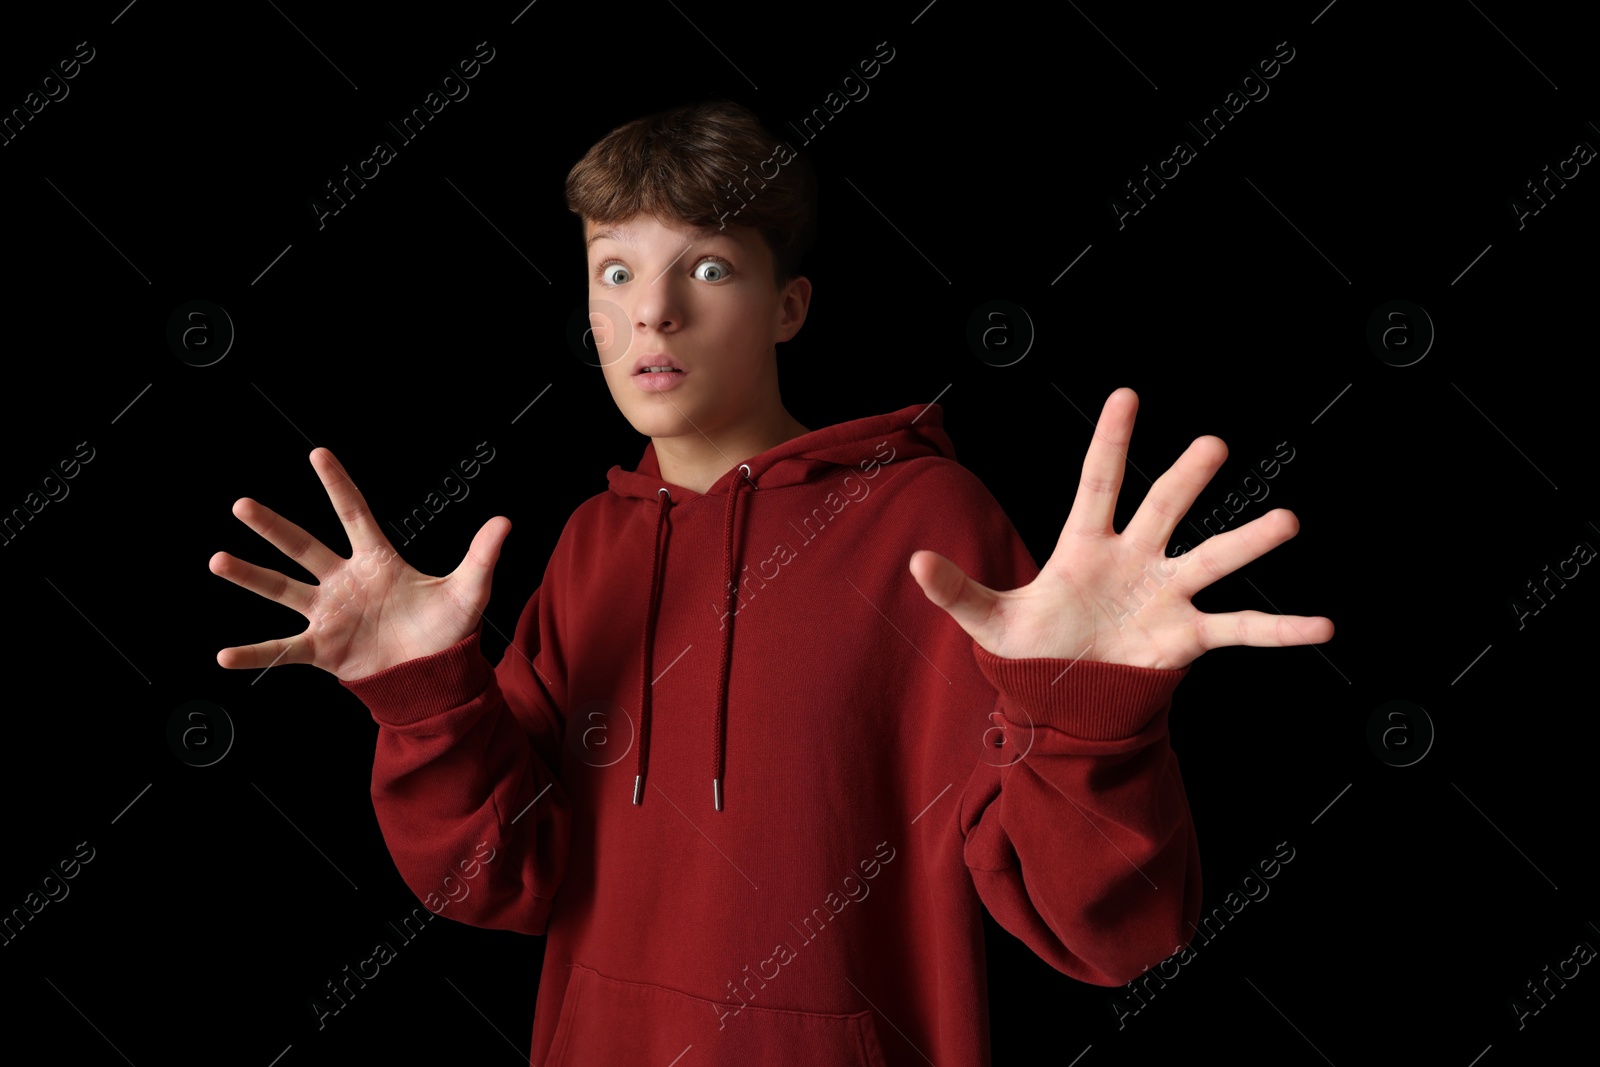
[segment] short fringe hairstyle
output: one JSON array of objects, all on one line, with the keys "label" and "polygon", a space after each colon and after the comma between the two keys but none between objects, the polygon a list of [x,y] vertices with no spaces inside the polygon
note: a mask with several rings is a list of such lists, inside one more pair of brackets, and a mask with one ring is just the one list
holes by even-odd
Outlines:
[{"label": "short fringe hairstyle", "polygon": [[737,225],[759,230],[772,250],[778,285],[801,273],[801,260],[816,238],[816,178],[809,162],[768,131],[750,110],[732,102],[714,101],[682,106],[628,122],[597,142],[568,173],[565,189],[568,208],[585,221],[610,225],[646,213],[664,221],[709,228]]}]

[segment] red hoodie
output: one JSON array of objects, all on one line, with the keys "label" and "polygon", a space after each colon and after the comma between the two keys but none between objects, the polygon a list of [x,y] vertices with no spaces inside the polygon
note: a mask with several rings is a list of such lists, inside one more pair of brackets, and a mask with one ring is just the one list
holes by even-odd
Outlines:
[{"label": "red hoodie", "polygon": [[662,481],[653,448],[574,512],[497,668],[485,662],[476,633],[450,649],[347,683],[380,724],[371,790],[378,821],[403,880],[431,909],[468,924],[549,935],[532,1030],[532,1065],[989,1064],[982,907],[1062,973],[1099,985],[1121,985],[1183,946],[1201,905],[1198,849],[1166,722],[1172,691],[1185,672],[1053,659],[1005,660],[985,652],[923,594],[907,568],[914,550],[935,549],[991,589],[1024,586],[1038,571],[1010,522],[977,477],[956,463],[936,405],[831,426],[783,443],[721,477],[704,495]]}]

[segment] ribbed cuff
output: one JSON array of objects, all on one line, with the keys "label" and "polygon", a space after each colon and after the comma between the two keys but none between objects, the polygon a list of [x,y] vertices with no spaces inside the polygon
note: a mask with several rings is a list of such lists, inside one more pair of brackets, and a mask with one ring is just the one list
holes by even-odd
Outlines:
[{"label": "ribbed cuff", "polygon": [[469,702],[482,693],[492,680],[492,671],[479,647],[479,632],[475,631],[455,645],[438,653],[404,662],[359,679],[340,682],[364,703],[381,725],[402,726],[412,724]]},{"label": "ribbed cuff", "polygon": [[1164,670],[1111,663],[1047,658],[1009,659],[993,655],[974,642],[973,649],[979,668],[992,685],[1040,724],[1084,740],[1111,741],[1134,737],[1165,707],[1188,669]]}]

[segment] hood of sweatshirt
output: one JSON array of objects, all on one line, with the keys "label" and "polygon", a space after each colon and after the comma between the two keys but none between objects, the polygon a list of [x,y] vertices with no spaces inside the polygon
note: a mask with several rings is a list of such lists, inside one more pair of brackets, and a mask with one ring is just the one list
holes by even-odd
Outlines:
[{"label": "hood of sweatshirt", "polygon": [[722,811],[729,676],[735,651],[738,587],[735,578],[742,567],[741,502],[762,491],[840,478],[851,470],[870,478],[881,463],[931,456],[955,460],[954,448],[942,425],[942,409],[934,403],[833,425],[796,437],[736,465],[701,494],[663,480],[653,443],[647,445],[636,471],[613,466],[608,473],[609,491],[655,512],[651,575],[648,586],[637,594],[646,607],[641,638],[643,651],[639,691],[640,722],[637,740],[633,804],[642,805],[649,766],[655,632],[660,602],[663,567],[671,549],[672,512],[704,497],[723,500],[721,561],[728,612],[721,639],[715,692],[705,694],[706,749],[714,810]]}]

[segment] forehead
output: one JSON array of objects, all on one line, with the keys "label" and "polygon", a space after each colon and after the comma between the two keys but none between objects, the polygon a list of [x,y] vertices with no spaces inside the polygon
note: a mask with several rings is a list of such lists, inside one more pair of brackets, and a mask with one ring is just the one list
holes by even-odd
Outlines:
[{"label": "forehead", "polygon": [[599,223],[585,218],[583,225],[586,245],[590,250],[606,241],[641,250],[653,245],[669,246],[680,250],[686,245],[721,245],[728,251],[739,251],[751,256],[767,253],[766,243],[757,232],[747,227],[733,226],[722,228],[707,226],[701,227],[679,222],[665,222],[651,215],[639,215],[619,222]]}]

